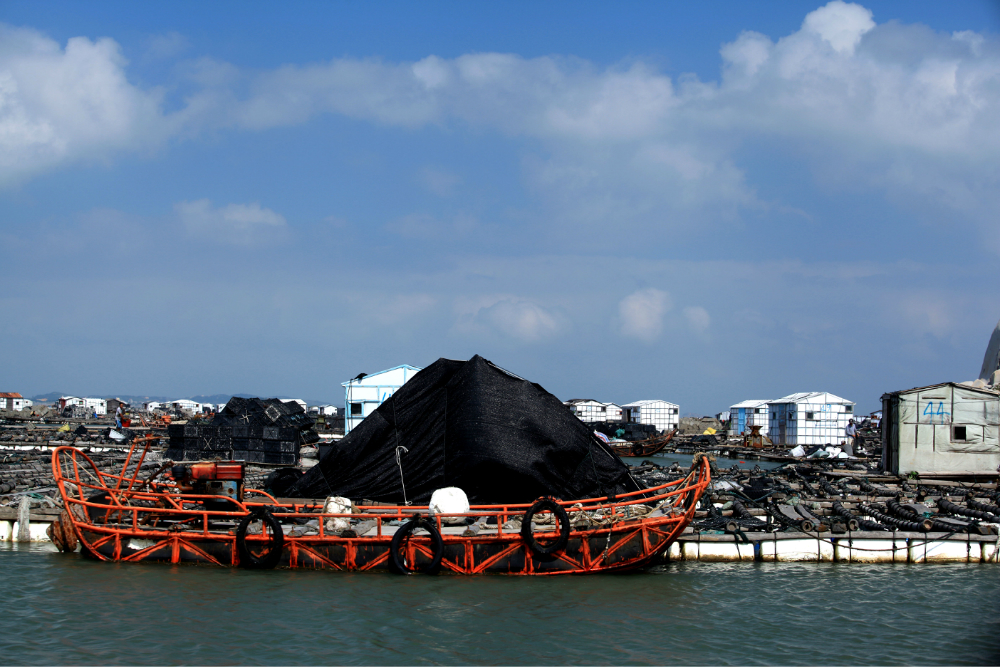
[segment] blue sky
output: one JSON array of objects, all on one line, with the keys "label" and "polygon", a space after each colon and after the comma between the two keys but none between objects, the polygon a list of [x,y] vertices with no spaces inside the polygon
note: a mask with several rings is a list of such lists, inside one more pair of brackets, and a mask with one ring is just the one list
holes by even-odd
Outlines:
[{"label": "blue sky", "polygon": [[0,6],[0,308],[2,391],[188,395],[237,392],[340,401],[340,382],[362,372],[480,354],[564,397],[623,402],[656,397],[679,403],[683,413],[710,414],[740,400],[828,390],[873,411],[883,391],[975,377],[1000,307],[996,266],[1000,249],[1000,13],[997,2],[733,3],[296,3],[289,7],[250,3],[6,3]]}]

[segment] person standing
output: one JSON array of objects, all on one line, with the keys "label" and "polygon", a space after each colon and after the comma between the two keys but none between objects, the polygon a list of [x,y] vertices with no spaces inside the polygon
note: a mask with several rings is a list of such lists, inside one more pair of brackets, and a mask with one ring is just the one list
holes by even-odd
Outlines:
[{"label": "person standing", "polygon": [[116,410],[115,414],[116,426],[119,432],[122,428],[123,408],[121,403],[119,403]]},{"label": "person standing", "polygon": [[857,429],[854,420],[850,419],[848,424],[845,429],[847,452],[850,456],[855,456],[855,446],[857,435]]}]

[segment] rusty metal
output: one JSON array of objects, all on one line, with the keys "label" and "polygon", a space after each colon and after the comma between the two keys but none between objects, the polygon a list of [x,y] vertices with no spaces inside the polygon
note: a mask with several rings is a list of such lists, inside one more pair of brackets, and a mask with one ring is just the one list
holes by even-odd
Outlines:
[{"label": "rusty metal", "polygon": [[[122,471],[116,474],[101,472],[85,453],[73,447],[58,447],[52,454],[53,473],[68,512],[68,526],[86,555],[100,560],[129,562],[146,561],[206,563],[229,567],[241,566],[236,529],[255,510],[266,510],[286,527],[277,567],[359,571],[390,569],[392,561],[390,548],[396,525],[419,514],[434,522],[443,544],[438,571],[448,574],[503,573],[521,575],[546,575],[619,571],[644,567],[654,562],[681,533],[694,516],[698,500],[711,481],[708,457],[698,457],[685,479],[611,498],[592,498],[557,502],[573,517],[590,516],[589,522],[575,522],[564,550],[541,558],[529,548],[516,526],[531,504],[471,506],[469,514],[432,516],[427,507],[378,505],[355,507],[352,514],[322,514],[322,503],[304,500],[300,503],[279,503],[262,491],[246,489],[244,498],[225,498],[225,510],[213,504],[224,497],[186,492],[167,480],[143,483],[127,472],[130,462],[143,460],[153,438],[134,442]],[[408,566],[416,571],[437,558],[430,534],[411,534],[404,544]],[[337,535],[326,527],[332,518],[371,522],[360,534],[349,531]],[[266,527],[257,534],[242,535],[246,548],[259,551],[274,541]],[[476,532],[448,525],[447,519],[475,519],[480,527]],[[315,527],[303,532],[301,524],[315,520]]]},{"label": "rusty metal", "polygon": [[774,444],[768,437],[760,434],[761,425],[750,425],[749,432],[745,432],[743,436],[743,446],[756,449],[773,448]]}]

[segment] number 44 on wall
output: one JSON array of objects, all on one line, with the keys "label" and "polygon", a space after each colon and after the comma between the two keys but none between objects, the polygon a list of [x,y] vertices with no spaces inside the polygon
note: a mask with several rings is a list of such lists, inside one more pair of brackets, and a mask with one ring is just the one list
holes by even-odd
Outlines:
[{"label": "number 44 on wall", "polygon": [[945,411],[943,400],[936,403],[930,400],[927,404],[922,414],[928,418],[928,424],[935,424],[935,417],[940,417],[940,421],[938,423],[943,425],[950,423],[950,412]]}]

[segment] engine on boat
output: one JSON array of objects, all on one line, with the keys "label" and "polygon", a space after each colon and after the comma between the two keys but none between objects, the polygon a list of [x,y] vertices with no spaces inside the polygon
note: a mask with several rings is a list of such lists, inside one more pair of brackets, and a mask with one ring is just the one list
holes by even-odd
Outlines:
[{"label": "engine on boat", "polygon": [[[245,461],[223,461],[221,462],[202,462],[178,464],[171,467],[171,475],[182,493],[225,497],[242,502],[244,490]],[[225,501],[217,501],[205,500],[206,509],[216,509],[224,511],[232,511],[232,504]]]}]

